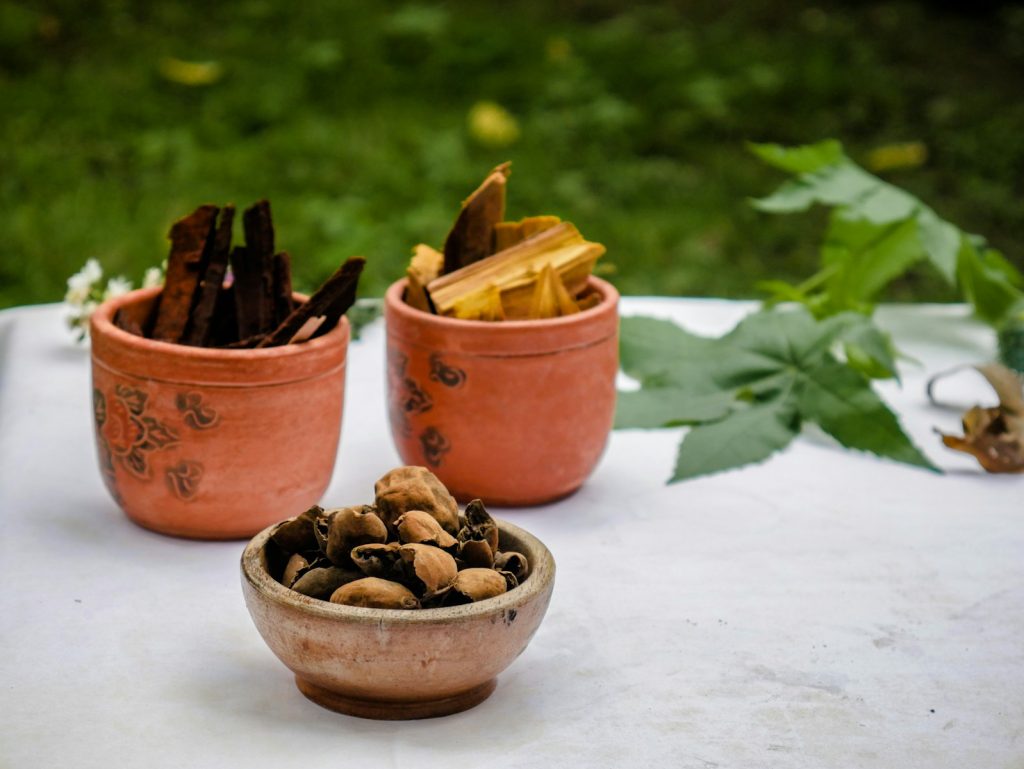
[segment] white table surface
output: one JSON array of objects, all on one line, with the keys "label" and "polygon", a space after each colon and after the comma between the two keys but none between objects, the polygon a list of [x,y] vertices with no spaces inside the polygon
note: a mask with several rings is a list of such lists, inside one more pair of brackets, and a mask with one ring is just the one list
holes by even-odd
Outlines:
[{"label": "white table surface", "polygon": [[[559,573],[548,615],[525,653],[503,674],[491,699],[464,714],[418,722],[375,722],[337,715],[306,701],[258,635],[243,605],[237,564],[243,543],[196,543],[156,535],[131,524],[108,497],[97,470],[91,431],[88,350],[72,344],[56,304],[0,312],[0,767],[415,767],[832,767],[1021,769],[1024,757],[1024,478],[985,476],[971,458],[942,448],[932,427],[956,431],[959,414],[928,406],[922,386],[927,376],[943,367],[992,358],[995,340],[959,308],[885,308],[879,319],[920,364],[903,366],[904,384],[880,388],[911,434],[946,474],[941,477],[838,448],[808,431],[784,453],[759,466],[667,487],[681,430],[615,432],[598,470],[578,494],[550,507],[496,512],[544,539],[556,558]],[[389,439],[384,401],[383,326],[378,320],[351,349],[342,444],[325,505],[370,501],[374,479],[400,461]],[[701,333],[725,332],[750,304],[697,300],[626,299],[623,313],[668,316]],[[942,395],[967,407],[991,397],[981,379],[967,372],[942,387]]]}]

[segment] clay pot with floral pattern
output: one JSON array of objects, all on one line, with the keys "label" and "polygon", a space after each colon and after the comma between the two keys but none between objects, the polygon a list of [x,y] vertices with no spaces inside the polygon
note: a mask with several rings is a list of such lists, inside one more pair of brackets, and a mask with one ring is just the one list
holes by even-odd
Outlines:
[{"label": "clay pot with floral pattern", "polygon": [[316,504],[325,490],[332,475],[340,435],[349,330],[347,319],[322,336],[306,342],[263,349],[211,349],[166,343],[136,336],[115,326],[112,318],[121,308],[143,318],[158,296],[160,288],[138,290],[106,302],[95,311],[90,322],[95,437],[101,474],[108,490],[130,519],[145,527],[165,534],[204,539],[247,538],[283,516]]},{"label": "clay pot with floral pattern", "polygon": [[614,418],[618,361],[618,293],[608,282],[590,277],[590,288],[602,297],[598,305],[579,313],[551,319],[486,322],[443,317],[418,310],[404,303],[405,279],[392,284],[385,296],[389,413],[392,436],[404,463],[429,467],[460,502],[478,498],[489,504],[501,506],[531,506],[553,501],[577,490],[591,473],[602,455]]}]

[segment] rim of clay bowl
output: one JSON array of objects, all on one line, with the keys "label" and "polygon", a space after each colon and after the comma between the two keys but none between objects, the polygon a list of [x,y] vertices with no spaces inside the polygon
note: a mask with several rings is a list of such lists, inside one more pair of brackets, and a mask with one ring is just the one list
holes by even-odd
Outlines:
[{"label": "rim of clay bowl", "polygon": [[588,279],[588,286],[600,294],[603,300],[596,306],[568,316],[530,320],[507,320],[498,322],[460,319],[428,313],[408,305],[403,297],[409,279],[403,278],[393,283],[385,293],[388,333],[414,344],[421,343],[425,346],[477,354],[483,357],[500,357],[542,354],[597,344],[614,335],[618,328],[618,307],[620,296],[616,288],[606,281],[591,275]]},{"label": "rim of clay bowl", "polygon": [[[201,384],[283,384],[326,374],[345,364],[350,328],[347,317],[343,316],[336,327],[321,336],[299,343],[256,349],[252,348],[234,349],[199,347],[155,340],[135,335],[116,326],[113,322],[114,315],[123,307],[153,299],[163,291],[161,286],[133,290],[103,302],[93,313],[90,320],[90,334],[93,359],[113,370],[137,375],[147,379],[162,379],[149,375],[150,364],[140,364],[140,359],[161,359],[174,366],[174,373],[167,381]],[[309,297],[295,292],[294,299],[304,302]]]},{"label": "rim of clay bowl", "polygon": [[386,619],[387,623],[444,624],[457,619],[501,614],[507,610],[517,608],[548,589],[553,583],[556,568],[553,557],[548,549],[538,538],[521,528],[501,519],[494,518],[500,532],[525,544],[530,552],[525,554],[530,561],[530,574],[522,584],[504,594],[478,602],[459,606],[409,610],[364,608],[336,604],[303,595],[286,587],[271,576],[265,565],[264,549],[272,531],[279,523],[272,524],[254,536],[241,555],[241,570],[248,584],[266,601],[320,617],[364,624],[376,624]]}]

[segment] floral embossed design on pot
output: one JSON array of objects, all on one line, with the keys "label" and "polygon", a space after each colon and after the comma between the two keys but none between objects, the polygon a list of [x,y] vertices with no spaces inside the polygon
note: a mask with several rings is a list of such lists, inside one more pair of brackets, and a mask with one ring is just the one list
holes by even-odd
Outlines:
[{"label": "floral embossed design on pot", "polygon": [[122,310],[134,317],[149,317],[161,291],[157,288],[139,290],[105,302],[91,318],[92,387],[97,390],[95,427],[100,471],[113,497],[131,520],[149,529],[179,536],[207,539],[246,538],[282,516],[281,510],[304,510],[317,502],[328,485],[335,464],[343,411],[349,327],[345,319],[328,333],[305,342],[264,349],[216,349],[166,343],[131,334],[112,323],[115,315]]},{"label": "floral embossed design on pot", "polygon": [[106,398],[98,388],[93,388],[94,419],[96,427],[95,433],[100,469],[105,486],[119,504],[121,500],[120,493],[117,487],[112,453],[103,435],[103,428],[107,422],[106,409]]},{"label": "floral embossed design on pot", "polygon": [[410,416],[425,413],[433,407],[433,398],[420,386],[418,382],[407,374],[408,357],[399,350],[390,350],[388,354],[389,400],[389,416],[393,426],[406,436],[411,434]]},{"label": "floral embossed design on pot", "polygon": [[421,434],[419,438],[426,461],[433,467],[438,467],[442,464],[443,456],[451,450],[451,445],[447,438],[435,427],[432,426],[425,429]]},{"label": "floral embossed design on pot", "polygon": [[437,382],[449,388],[456,388],[460,387],[465,383],[466,377],[465,371],[457,367],[446,364],[439,353],[434,353],[429,356],[430,368],[430,377],[431,381]]},{"label": "floral embossed design on pot", "polygon": [[203,398],[201,394],[194,392],[186,392],[177,394],[176,403],[177,410],[182,413],[184,423],[189,427],[196,430],[205,430],[215,427],[219,421],[219,415],[213,408],[203,402]]},{"label": "floral embossed design on pot", "polygon": [[203,467],[201,463],[188,460],[183,460],[166,470],[166,478],[169,490],[178,498],[186,501],[194,499],[198,491],[198,486],[203,474]]},{"label": "floral embossed design on pot", "polygon": [[141,389],[116,384],[112,395],[108,398],[97,389],[94,393],[94,413],[101,450],[102,461],[109,463],[111,472],[116,461],[137,478],[148,479],[150,475],[149,454],[157,450],[174,446],[179,442],[178,434],[166,424],[146,413],[148,395]]}]

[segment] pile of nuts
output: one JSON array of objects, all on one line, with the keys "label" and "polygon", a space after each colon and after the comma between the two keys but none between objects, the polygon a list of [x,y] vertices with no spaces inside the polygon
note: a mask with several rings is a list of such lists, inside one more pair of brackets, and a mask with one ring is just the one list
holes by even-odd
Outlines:
[{"label": "pile of nuts", "polygon": [[410,466],[392,470],[375,483],[375,504],[327,510],[316,506],[278,525],[270,535],[279,563],[284,563],[278,581],[301,594],[343,605],[388,609],[411,609],[453,606],[485,600],[518,586],[529,574],[529,564],[523,553],[498,551],[499,529],[479,499],[471,502],[460,516],[456,500],[427,468]]}]

